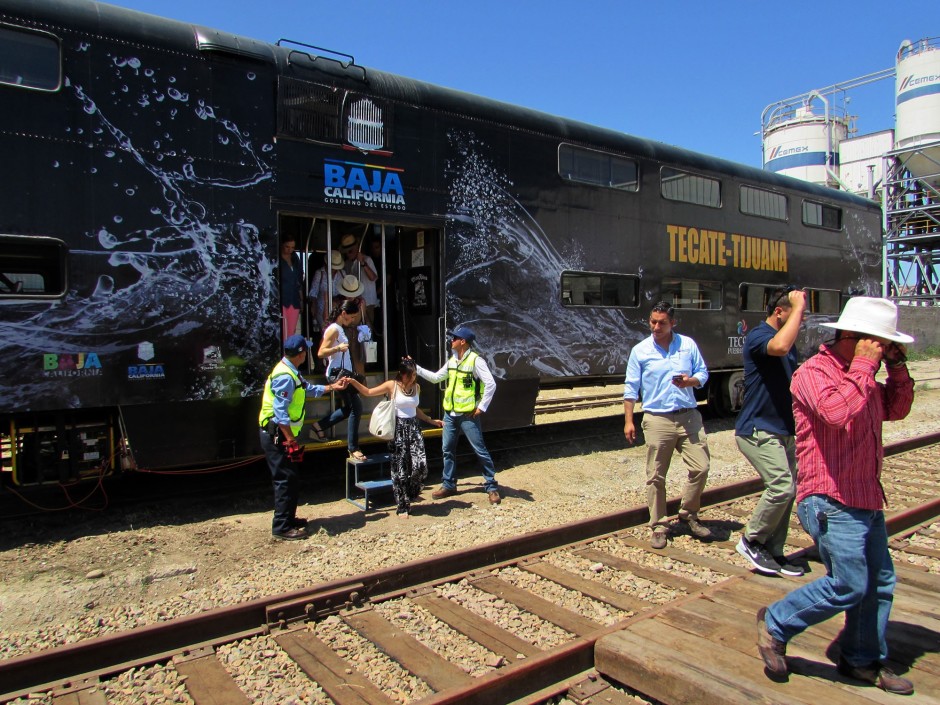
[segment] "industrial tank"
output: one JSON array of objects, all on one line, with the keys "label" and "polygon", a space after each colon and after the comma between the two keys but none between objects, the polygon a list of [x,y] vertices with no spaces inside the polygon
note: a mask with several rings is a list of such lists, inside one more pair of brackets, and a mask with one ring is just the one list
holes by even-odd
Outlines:
[{"label": "industrial tank", "polygon": [[909,150],[898,155],[911,174],[934,185],[940,184],[940,37],[911,42],[906,39],[901,45],[897,55],[896,76],[896,115],[895,150]]},{"label": "industrial tank", "polygon": [[848,130],[848,117],[842,114],[834,115],[826,102],[824,115],[814,113],[812,104],[808,101],[800,105],[780,105],[778,109],[766,116],[763,132],[764,169],[822,185],[835,186],[837,182],[834,173],[838,172],[839,158],[839,143],[846,137]]}]

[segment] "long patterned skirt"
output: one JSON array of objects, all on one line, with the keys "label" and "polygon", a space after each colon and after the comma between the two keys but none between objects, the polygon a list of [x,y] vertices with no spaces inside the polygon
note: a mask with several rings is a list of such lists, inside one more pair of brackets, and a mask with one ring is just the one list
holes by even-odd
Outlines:
[{"label": "long patterned skirt", "polygon": [[411,503],[420,493],[428,473],[425,447],[417,418],[397,418],[393,447],[392,478],[393,493],[397,504],[397,512],[401,514],[409,512]]}]

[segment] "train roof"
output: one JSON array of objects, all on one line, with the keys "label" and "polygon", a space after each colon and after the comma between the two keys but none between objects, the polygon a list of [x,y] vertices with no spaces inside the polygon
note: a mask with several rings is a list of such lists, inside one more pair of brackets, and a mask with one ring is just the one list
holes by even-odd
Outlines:
[{"label": "train roof", "polygon": [[523,107],[354,64],[310,51],[299,43],[274,44],[213,29],[90,0],[0,0],[0,21],[14,16],[32,18],[34,27],[51,31],[65,27],[195,56],[208,52],[224,53],[275,66],[280,73],[309,80],[341,82],[352,90],[358,84],[383,97],[440,111],[470,116],[516,129],[548,135],[565,141],[609,149],[628,155],[731,176],[767,187],[797,190],[816,197],[860,207],[880,208],[875,202],[858,196],[679,147]]}]

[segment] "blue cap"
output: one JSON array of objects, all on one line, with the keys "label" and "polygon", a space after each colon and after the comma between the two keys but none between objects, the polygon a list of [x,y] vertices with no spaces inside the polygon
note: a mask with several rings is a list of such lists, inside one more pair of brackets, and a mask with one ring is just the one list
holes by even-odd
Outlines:
[{"label": "blue cap", "polygon": [[461,325],[452,332],[452,338],[459,338],[464,340],[471,345],[475,342],[475,334],[469,327]]},{"label": "blue cap", "polygon": [[301,335],[292,335],[284,342],[284,351],[289,356],[297,355],[309,349],[312,345],[312,341],[307,340]]}]

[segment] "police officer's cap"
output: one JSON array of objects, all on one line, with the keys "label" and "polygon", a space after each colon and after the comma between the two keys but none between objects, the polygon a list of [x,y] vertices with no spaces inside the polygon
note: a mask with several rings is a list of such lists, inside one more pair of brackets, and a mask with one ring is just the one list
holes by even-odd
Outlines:
[{"label": "police officer's cap", "polygon": [[475,342],[475,334],[468,326],[460,326],[452,332],[452,338],[459,338],[465,340],[469,346]]},{"label": "police officer's cap", "polygon": [[288,337],[284,344],[284,351],[287,356],[292,357],[308,350],[312,345],[312,341],[307,340],[301,335],[293,335]]}]

